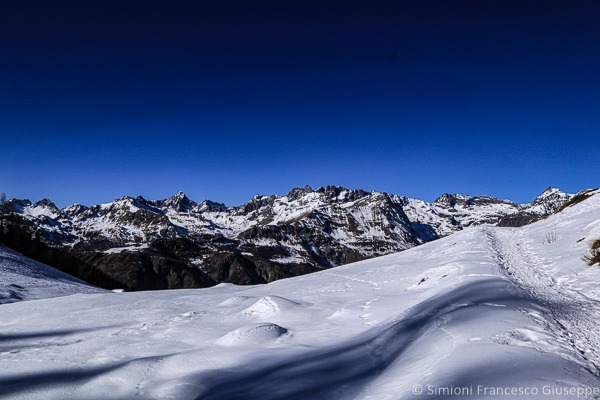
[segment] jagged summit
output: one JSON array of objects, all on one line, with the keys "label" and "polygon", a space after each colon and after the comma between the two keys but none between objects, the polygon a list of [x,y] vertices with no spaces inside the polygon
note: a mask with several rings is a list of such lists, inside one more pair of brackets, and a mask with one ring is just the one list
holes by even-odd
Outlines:
[{"label": "jagged summit", "polygon": [[46,198],[45,198],[41,200],[40,200],[33,204],[34,207],[45,207],[54,209],[58,209],[55,204],[55,203],[50,200]]},{"label": "jagged summit", "polygon": [[294,188],[285,196],[288,201],[295,201],[310,195],[320,197],[314,197],[314,199],[323,199],[329,202],[336,202],[353,201],[369,195],[369,193],[361,189],[351,189],[341,186],[331,186],[321,187],[314,189],[308,185],[301,188]]},{"label": "jagged summit", "polygon": [[89,208],[79,203],[76,203],[61,209],[61,212],[71,216],[85,211]]},{"label": "jagged summit", "polygon": [[472,196],[461,194],[453,194],[445,193],[433,202],[434,204],[445,205],[453,208],[457,205],[467,206],[482,205],[499,204],[503,203],[508,204],[515,204],[508,200],[503,200],[495,197],[482,195],[480,196]]},{"label": "jagged summit", "polygon": [[565,194],[560,189],[551,187],[552,186],[548,186],[539,196],[538,195],[534,201],[535,202],[545,198],[557,196],[564,196]]},{"label": "jagged summit", "polygon": [[531,208],[539,211],[540,212],[549,214],[555,212],[558,208],[572,197],[572,196],[561,191],[559,189],[548,186],[545,191],[538,196],[534,200],[531,204]]},{"label": "jagged summit", "polygon": [[178,212],[189,212],[198,205],[197,203],[191,200],[180,190],[178,193],[165,199],[156,203],[160,206],[171,209]]},{"label": "jagged summit", "polygon": [[207,211],[212,211],[210,212],[219,211],[224,211],[228,208],[225,204],[216,202],[209,200],[204,200],[204,201],[197,205],[196,207],[196,211],[200,213]]},{"label": "jagged summit", "polygon": [[470,196],[460,194],[456,194],[444,193],[434,201],[434,204],[446,205],[450,207],[454,207],[459,201],[465,202],[464,201],[470,198]]},{"label": "jagged summit", "polygon": [[126,195],[124,196],[123,196],[114,200],[113,203],[120,202],[135,202],[136,198],[138,199],[145,200],[142,196],[138,196],[135,198],[132,196]]},{"label": "jagged summit", "polygon": [[294,188],[289,191],[286,196],[288,199],[292,201],[297,199],[309,193],[313,193],[314,191],[312,187],[308,185],[305,186],[301,188]]}]

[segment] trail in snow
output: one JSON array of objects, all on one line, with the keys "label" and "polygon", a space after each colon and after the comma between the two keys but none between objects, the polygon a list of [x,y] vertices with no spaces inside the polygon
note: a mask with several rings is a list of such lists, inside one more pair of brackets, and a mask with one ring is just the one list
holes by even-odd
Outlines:
[{"label": "trail in snow", "polygon": [[564,343],[575,349],[582,359],[584,367],[600,378],[600,322],[597,318],[600,314],[600,303],[571,288],[555,279],[554,274],[530,249],[521,232],[514,229],[485,227],[483,228],[488,240],[492,255],[505,275],[528,293],[533,300],[543,305],[548,311],[554,326],[549,326],[554,332],[564,339]]}]

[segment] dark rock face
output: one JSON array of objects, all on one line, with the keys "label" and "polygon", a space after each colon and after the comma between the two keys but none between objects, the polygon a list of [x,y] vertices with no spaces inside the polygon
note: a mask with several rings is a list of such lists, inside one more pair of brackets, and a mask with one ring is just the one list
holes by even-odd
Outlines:
[{"label": "dark rock face", "polygon": [[92,268],[102,271],[120,284],[125,290],[150,290],[206,287],[214,285],[216,281],[199,269],[190,267],[180,260],[141,252],[122,252],[113,254],[81,254],[80,259]]},{"label": "dark rock face", "polygon": [[[147,202],[153,204],[156,208],[161,209],[165,208],[173,210],[177,212],[183,213],[190,212],[193,208],[197,206],[197,203],[189,199],[183,192],[179,192],[179,193],[173,196],[161,201],[153,202]],[[139,196],[140,202],[145,200]]]},{"label": "dark rock face", "polygon": [[473,197],[462,195],[445,194],[432,203],[379,192],[369,192],[334,186],[316,189],[308,186],[291,190],[286,196],[256,196],[242,206],[230,207],[207,200],[198,204],[181,192],[164,200],[149,201],[141,197],[124,197],[107,204],[86,207],[78,204],[60,209],[47,199],[32,204],[29,200],[11,200],[0,206],[0,241],[27,255],[101,287],[137,290],[207,287],[222,282],[241,284],[256,284],[304,274],[368,258],[400,251],[449,234],[465,227],[482,223],[497,223],[502,226],[519,226],[544,217],[569,195],[550,188],[531,204],[521,205],[486,196]]},{"label": "dark rock face", "polygon": [[503,217],[498,221],[497,226],[504,227],[519,227],[524,226],[542,219],[545,218],[541,215],[524,212],[520,212],[516,214],[508,215]]}]

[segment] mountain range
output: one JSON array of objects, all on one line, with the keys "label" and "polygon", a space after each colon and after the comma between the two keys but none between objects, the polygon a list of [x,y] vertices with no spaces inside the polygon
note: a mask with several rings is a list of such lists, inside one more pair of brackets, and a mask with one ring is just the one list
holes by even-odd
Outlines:
[{"label": "mountain range", "polygon": [[122,197],[109,203],[90,206],[76,204],[60,209],[51,201],[46,199],[33,203],[28,200],[10,199],[0,207],[1,224],[0,237],[2,243],[32,258],[58,268],[87,282],[101,287],[137,290],[206,287],[223,282],[239,284],[258,284],[313,272],[352,262],[397,252],[443,237],[470,226],[486,224],[517,227],[542,219],[553,213],[574,196],[549,187],[530,203],[520,204],[487,196],[470,196],[458,194],[444,194],[432,202],[381,192],[331,186],[315,189],[307,186],[293,189],[286,195],[256,196],[241,206],[230,207],[208,200],[196,203],[181,192],[164,200],[147,200],[142,197]]}]

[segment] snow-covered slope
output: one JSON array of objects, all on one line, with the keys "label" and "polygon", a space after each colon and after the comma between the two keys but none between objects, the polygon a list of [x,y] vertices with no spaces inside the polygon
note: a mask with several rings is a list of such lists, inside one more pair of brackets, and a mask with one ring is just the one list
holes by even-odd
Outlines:
[{"label": "snow-covered slope", "polygon": [[[59,211],[48,199],[33,203],[26,200],[11,200],[0,208],[0,212],[12,218],[10,226],[22,233],[20,239],[12,242],[22,243],[24,237],[35,235],[46,244],[67,253],[86,265],[82,279],[90,280],[85,271],[99,271],[127,289],[148,289],[210,286],[220,282],[241,284],[264,283],[407,249],[469,227],[486,223],[517,226],[544,218],[572,196],[550,187],[530,204],[519,204],[486,196],[475,197],[456,194],[445,194],[432,203],[377,191],[369,192],[330,186],[314,190],[309,187],[293,189],[285,196],[256,196],[243,206],[231,207],[209,201],[198,204],[180,193],[164,200],[152,201],[127,196],[109,203],[88,207],[76,204]],[[159,270],[158,277],[151,279],[144,278]]]},{"label": "snow-covered slope", "polygon": [[22,300],[30,300],[63,296],[79,293],[100,293],[105,291],[91,286],[82,281],[48,266],[30,259],[1,245],[0,246],[0,304],[14,302]]},{"label": "snow-covered slope", "polygon": [[117,399],[444,399],[578,399],[600,397],[600,267],[587,267],[581,259],[590,241],[600,236],[600,195],[595,191],[593,196],[549,218],[521,228],[504,228],[488,225],[471,227],[442,239],[395,254],[367,260],[316,273],[257,286],[222,284],[208,289],[80,295],[0,306],[0,394],[6,398]]}]

